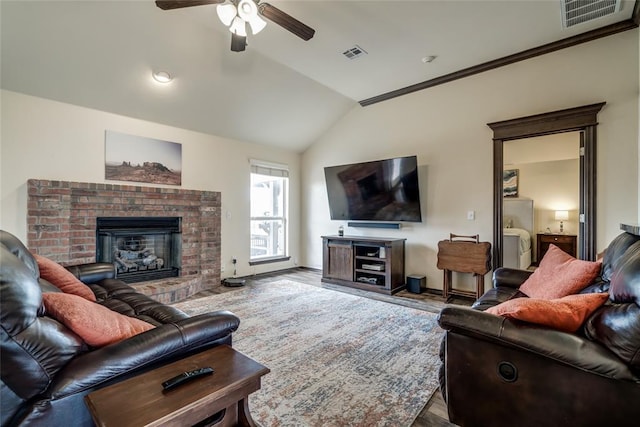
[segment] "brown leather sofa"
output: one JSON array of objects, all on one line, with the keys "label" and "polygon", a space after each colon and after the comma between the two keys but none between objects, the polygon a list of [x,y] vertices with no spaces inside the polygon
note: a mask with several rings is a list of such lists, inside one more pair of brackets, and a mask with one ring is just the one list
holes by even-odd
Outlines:
[{"label": "brown leather sofa", "polygon": [[209,348],[222,344],[231,344],[232,334],[239,326],[239,318],[227,311],[217,311],[191,317],[172,307],[157,302],[116,279],[113,265],[104,263],[87,264],[67,268],[90,287],[100,304],[112,310],[151,323],[155,328],[116,343],[97,348],[91,348],[69,329],[44,313],[42,292],[59,292],[54,286],[40,278],[38,266],[32,255],[15,236],[0,230],[0,361],[1,379],[0,386],[0,426],[32,425],[41,426],[92,426],[93,422],[83,399],[90,392]]},{"label": "brown leather sofa", "polygon": [[609,292],[610,296],[606,304],[590,315],[577,333],[567,333],[482,312],[488,308],[515,297],[526,297],[518,288],[531,273],[526,271],[502,268],[493,273],[493,287],[474,303],[472,307],[447,306],[439,315],[439,323],[446,331],[441,352],[442,366],[440,380],[441,390],[446,401],[451,422],[461,426],[513,427],[542,426],[638,426],[640,415],[640,237],[625,232],[611,242],[605,253],[600,277],[580,293]]}]

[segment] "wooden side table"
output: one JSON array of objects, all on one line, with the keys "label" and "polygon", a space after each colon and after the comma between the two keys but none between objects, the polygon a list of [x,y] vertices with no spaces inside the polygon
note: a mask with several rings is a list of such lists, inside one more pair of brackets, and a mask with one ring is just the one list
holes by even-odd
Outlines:
[{"label": "wooden side table", "polygon": [[[215,426],[257,426],[248,409],[248,395],[260,389],[262,376],[271,370],[224,344],[121,382],[90,393],[84,398],[96,425],[120,427],[132,426],[176,426],[195,425],[205,420],[209,423],[215,420]],[[207,366],[214,368],[214,374],[201,377],[167,391],[163,391],[162,382],[183,372]]]},{"label": "wooden side table", "polygon": [[565,252],[574,257],[576,257],[577,251],[577,235],[555,234],[545,233],[543,234],[537,234],[537,245],[536,262],[539,264],[548,249],[550,244],[553,244]]}]

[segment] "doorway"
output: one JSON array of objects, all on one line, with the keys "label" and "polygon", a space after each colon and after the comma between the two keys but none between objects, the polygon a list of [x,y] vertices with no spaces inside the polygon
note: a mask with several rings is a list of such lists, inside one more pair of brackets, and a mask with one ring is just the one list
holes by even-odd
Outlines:
[{"label": "doorway", "polygon": [[504,143],[513,140],[577,131],[580,135],[580,188],[578,218],[578,258],[586,260],[594,260],[596,255],[596,170],[597,114],[606,103],[594,104],[487,124],[493,131],[493,146],[494,228],[493,265],[494,269],[501,267],[503,263],[503,207]]}]

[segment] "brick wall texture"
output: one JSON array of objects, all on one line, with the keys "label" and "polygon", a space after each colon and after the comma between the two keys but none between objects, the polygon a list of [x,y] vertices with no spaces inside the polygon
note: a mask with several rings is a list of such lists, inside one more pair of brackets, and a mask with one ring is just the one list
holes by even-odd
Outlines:
[{"label": "brick wall texture", "polygon": [[221,247],[221,194],[216,192],[110,184],[87,183],[31,179],[27,181],[28,194],[27,225],[28,229],[27,244],[30,250],[64,265],[95,262],[96,242],[96,217],[142,217],[157,216],[182,218],[182,265],[181,276],[191,281],[198,277],[202,290],[220,283]]}]

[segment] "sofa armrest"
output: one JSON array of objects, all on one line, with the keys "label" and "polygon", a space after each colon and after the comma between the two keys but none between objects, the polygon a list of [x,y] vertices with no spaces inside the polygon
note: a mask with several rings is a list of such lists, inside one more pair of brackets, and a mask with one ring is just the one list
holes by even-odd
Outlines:
[{"label": "sofa armrest", "polygon": [[470,337],[501,346],[519,349],[536,355],[572,366],[604,377],[632,381],[639,381],[625,364],[606,348],[581,336],[513,320],[465,307],[445,307],[438,316],[438,323],[445,330]]},{"label": "sofa armrest", "polygon": [[489,289],[472,304],[473,309],[484,311],[489,308],[514,298],[525,297],[527,296],[518,289],[506,286],[500,286]]},{"label": "sofa armrest", "polygon": [[212,347],[220,340],[230,341],[231,334],[238,329],[240,321],[235,315],[227,311],[216,311],[195,316],[160,326],[120,342],[100,348],[76,357],[57,374],[50,389],[51,398],[60,399],[68,395],[94,389],[106,385],[116,379],[121,380],[145,371],[153,367],[172,362],[197,351]]},{"label": "sofa armrest", "polygon": [[532,271],[508,268],[499,268],[494,271],[492,280],[494,287],[503,286],[515,288],[519,288],[522,283],[527,280],[532,273]]},{"label": "sofa armrest", "polygon": [[97,263],[90,263],[64,267],[77,277],[81,281],[86,284],[95,283],[103,279],[114,279],[116,275],[114,264],[103,262]]}]

